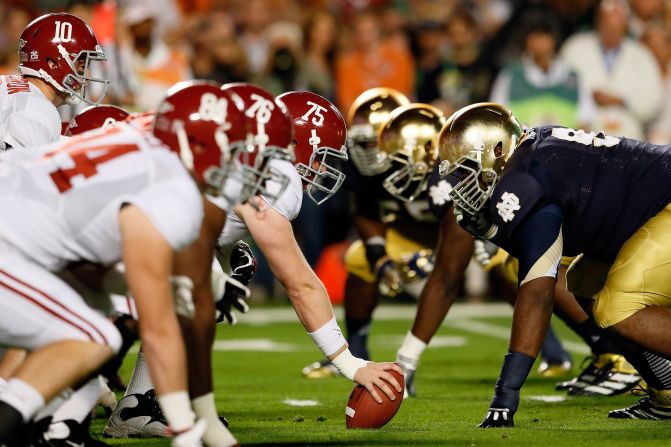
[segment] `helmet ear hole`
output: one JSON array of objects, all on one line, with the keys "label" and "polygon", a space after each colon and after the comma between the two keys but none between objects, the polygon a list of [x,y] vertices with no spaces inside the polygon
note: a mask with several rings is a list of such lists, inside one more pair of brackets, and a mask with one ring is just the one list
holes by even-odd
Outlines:
[{"label": "helmet ear hole", "polygon": [[496,158],[500,158],[503,154],[503,142],[501,141],[499,141],[495,147],[494,150],[494,155]]}]

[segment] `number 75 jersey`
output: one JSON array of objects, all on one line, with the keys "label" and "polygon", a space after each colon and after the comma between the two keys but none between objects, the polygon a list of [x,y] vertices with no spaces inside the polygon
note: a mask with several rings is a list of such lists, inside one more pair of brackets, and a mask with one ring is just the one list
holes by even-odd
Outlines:
[{"label": "number 75 jersey", "polygon": [[119,223],[119,210],[126,204],[138,207],[175,251],[189,245],[198,236],[203,214],[201,194],[177,156],[150,134],[125,123],[121,123],[111,129],[89,132],[51,145],[8,152],[0,155],[0,238],[37,263],[51,270],[58,269],[69,262],[81,260],[107,265],[118,261],[121,256],[121,237]]},{"label": "number 75 jersey", "polygon": [[569,256],[584,253],[607,262],[612,261],[623,243],[645,222],[665,207],[671,200],[671,146],[662,146],[640,141],[560,127],[548,126],[530,129],[507,163],[500,180],[496,186],[488,208],[499,229],[492,241],[503,248],[512,249],[511,242],[515,237],[515,231],[528,215],[547,205],[556,205],[561,209],[562,219],[563,254]]}]

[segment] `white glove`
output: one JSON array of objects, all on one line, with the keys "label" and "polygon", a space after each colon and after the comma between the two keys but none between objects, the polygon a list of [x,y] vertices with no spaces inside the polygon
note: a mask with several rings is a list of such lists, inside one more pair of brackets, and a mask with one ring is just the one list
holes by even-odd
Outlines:
[{"label": "white glove", "polygon": [[203,447],[202,438],[207,428],[207,422],[203,419],[199,419],[191,428],[179,434],[172,439],[171,443],[171,447]]},{"label": "white glove", "polygon": [[171,276],[171,280],[173,291],[173,299],[176,313],[187,318],[194,318],[195,314],[195,307],[192,295],[193,284],[190,278],[181,275]]},{"label": "white glove", "polygon": [[474,244],[473,259],[479,264],[483,267],[487,267],[491,261],[491,258],[497,253],[498,247],[488,241],[484,241],[479,239],[475,239]]}]

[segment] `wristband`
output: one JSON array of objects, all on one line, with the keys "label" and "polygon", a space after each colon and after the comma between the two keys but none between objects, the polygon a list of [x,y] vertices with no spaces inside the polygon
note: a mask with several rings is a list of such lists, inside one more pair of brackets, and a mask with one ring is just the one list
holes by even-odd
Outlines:
[{"label": "wristband", "polygon": [[336,357],[331,360],[332,364],[340,371],[343,376],[352,381],[354,380],[354,376],[359,369],[367,366],[368,361],[353,356],[348,348],[346,349]]},{"label": "wristband", "polygon": [[334,315],[334,317],[321,327],[313,332],[308,333],[318,347],[326,357],[328,357],[334,354],[346,344],[346,340],[342,334]]},{"label": "wristband", "polygon": [[178,433],[186,430],[192,427],[195,421],[195,416],[191,408],[191,404],[188,392],[184,391],[178,391],[161,395],[157,397],[161,410],[166,419],[169,429],[174,433]]},{"label": "wristband", "polygon": [[375,271],[374,269],[379,260],[387,255],[386,250],[386,242],[384,237],[380,236],[373,236],[375,237],[368,238],[365,242],[365,252],[366,258],[369,264],[371,271]]},{"label": "wristband", "polygon": [[495,394],[491,404],[491,408],[509,408],[513,413],[516,412],[519,405],[519,392],[527,377],[530,372],[534,362],[534,358],[522,353],[509,350],[508,354],[505,356],[500,376],[496,383]]}]

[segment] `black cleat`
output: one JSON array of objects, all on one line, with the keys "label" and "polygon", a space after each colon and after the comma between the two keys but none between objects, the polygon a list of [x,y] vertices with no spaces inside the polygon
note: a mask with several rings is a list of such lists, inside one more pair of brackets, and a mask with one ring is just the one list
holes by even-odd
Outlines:
[{"label": "black cleat", "polygon": [[52,423],[46,433],[44,433],[42,443],[37,445],[47,447],[104,447],[109,445],[93,438],[90,434],[88,424],[81,424],[74,420],[66,420]]},{"label": "black cleat", "polygon": [[628,363],[623,355],[607,354],[599,355],[598,361],[594,364],[600,366],[598,374],[592,383],[584,383],[584,386],[574,386],[568,390],[568,395],[579,396],[612,396],[626,393],[630,391],[640,383],[641,377],[632,365]]},{"label": "black cleat", "polygon": [[514,413],[510,409],[504,408],[490,408],[486,416],[480,424],[475,428],[501,428],[514,427]]},{"label": "black cleat", "polygon": [[613,410],[608,413],[608,418],[619,419],[632,419],[655,420],[666,420],[671,419],[671,408],[662,407],[655,404],[650,397],[645,397],[638,402],[628,407],[621,409]]},{"label": "black cleat", "polygon": [[108,423],[103,432],[105,437],[118,438],[134,438],[163,437],[167,436],[167,423],[161,411],[153,389],[143,394],[134,394],[126,396],[120,400],[108,421]]}]

